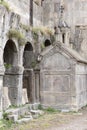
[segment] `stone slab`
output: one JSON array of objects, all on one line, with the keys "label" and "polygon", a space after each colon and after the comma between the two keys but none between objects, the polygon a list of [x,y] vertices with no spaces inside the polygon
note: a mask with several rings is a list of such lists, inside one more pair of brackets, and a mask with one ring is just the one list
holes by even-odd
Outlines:
[{"label": "stone slab", "polygon": [[27,90],[25,87],[23,90],[23,91],[22,95],[23,93],[22,98],[22,104],[24,104],[28,103]]}]

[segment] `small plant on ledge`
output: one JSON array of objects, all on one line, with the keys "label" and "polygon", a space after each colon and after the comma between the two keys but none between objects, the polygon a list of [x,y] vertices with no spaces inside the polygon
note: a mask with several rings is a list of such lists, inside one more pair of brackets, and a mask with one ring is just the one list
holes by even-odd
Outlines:
[{"label": "small plant on ledge", "polygon": [[4,63],[5,68],[8,69],[12,67],[12,65],[10,64]]}]

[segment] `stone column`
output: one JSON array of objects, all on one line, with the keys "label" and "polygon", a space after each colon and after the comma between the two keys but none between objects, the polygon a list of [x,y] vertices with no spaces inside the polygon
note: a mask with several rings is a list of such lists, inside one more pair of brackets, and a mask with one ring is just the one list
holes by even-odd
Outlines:
[{"label": "stone column", "polygon": [[24,66],[23,65],[23,56],[24,50],[24,46],[20,46],[19,49],[19,54],[18,61],[18,65]]},{"label": "stone column", "polygon": [[41,50],[41,45],[42,39],[41,38],[41,34],[39,32],[38,37],[36,42],[37,42],[35,46],[35,50],[36,58],[39,53],[40,55]]},{"label": "stone column", "polygon": [[3,97],[3,78],[5,70],[4,66],[2,65],[0,65],[0,111],[2,111],[3,107],[2,99]]},{"label": "stone column", "polygon": [[29,74],[31,78],[31,89],[32,87],[31,92],[31,102],[34,103],[36,102],[35,89],[35,75],[33,69],[30,69],[29,72]]},{"label": "stone column", "polygon": [[36,103],[39,103],[40,101],[39,97],[40,99],[40,70],[35,70],[35,91],[36,95],[35,93],[36,97]]},{"label": "stone column", "polygon": [[[2,101],[3,95],[3,78],[5,70],[3,63],[3,50],[1,46],[0,47],[0,111],[2,111],[3,107]],[[0,120],[1,118],[1,112],[0,114]]]},{"label": "stone column", "polygon": [[13,66],[7,69],[6,70],[4,78],[4,88],[5,86],[8,87],[8,95],[12,106],[13,105],[17,105],[18,106],[22,104],[22,83],[23,71],[23,67],[21,66]]}]

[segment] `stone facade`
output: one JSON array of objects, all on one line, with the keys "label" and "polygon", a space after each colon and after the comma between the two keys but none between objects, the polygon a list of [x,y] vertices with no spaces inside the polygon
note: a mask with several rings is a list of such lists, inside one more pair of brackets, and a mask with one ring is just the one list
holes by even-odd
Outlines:
[{"label": "stone facade", "polygon": [[66,47],[65,45],[60,45],[62,44],[57,42],[54,46],[52,46],[46,50],[43,51],[42,54],[43,57],[40,66],[40,88],[41,98],[41,102],[44,107],[52,107],[60,110],[67,109],[71,111],[73,110],[77,110],[83,106],[85,106],[87,103],[86,99],[87,95],[86,87],[87,81],[86,79],[87,75],[86,68],[87,70],[87,61],[82,59],[79,55],[78,53],[71,49]]},{"label": "stone facade", "polygon": [[[87,98],[86,82],[87,70],[87,61],[83,59],[87,57],[86,49],[84,46],[84,42],[86,46],[86,35],[87,31],[86,20],[86,7],[87,1],[81,2],[78,0],[65,0],[64,2],[60,0],[33,0],[35,1],[29,0],[15,0],[14,2],[11,0],[5,0],[6,4],[4,6],[2,1],[0,5],[0,42],[0,77],[0,110],[4,110],[11,105],[16,105],[18,106],[27,103],[41,103],[45,107],[52,107],[58,109],[62,109],[77,110],[83,106],[87,104],[86,100]],[[81,54],[84,58],[80,57]],[[78,6],[76,6],[78,2]],[[78,51],[79,53],[75,52]]]}]

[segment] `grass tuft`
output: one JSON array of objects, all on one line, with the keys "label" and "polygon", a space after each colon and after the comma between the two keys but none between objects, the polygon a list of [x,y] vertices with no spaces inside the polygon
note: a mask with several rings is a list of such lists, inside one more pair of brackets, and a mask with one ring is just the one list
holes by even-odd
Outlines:
[{"label": "grass tuft", "polygon": [[10,29],[7,35],[9,38],[14,38],[18,39],[20,45],[24,45],[26,42],[26,40],[23,34],[19,31],[15,29]]}]

